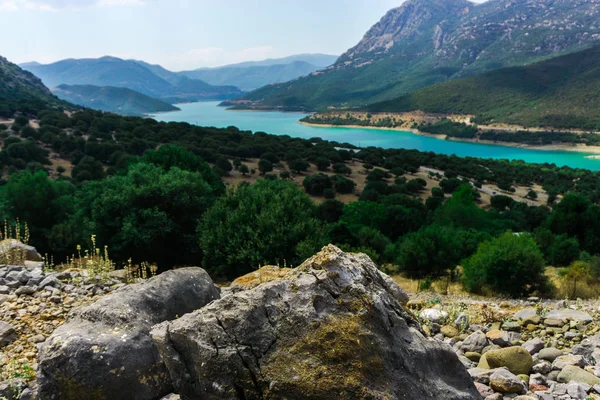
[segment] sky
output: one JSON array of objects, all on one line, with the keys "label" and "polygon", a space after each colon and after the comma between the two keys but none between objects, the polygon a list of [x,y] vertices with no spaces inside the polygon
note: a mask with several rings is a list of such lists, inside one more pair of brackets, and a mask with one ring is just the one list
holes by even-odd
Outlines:
[{"label": "sky", "polygon": [[48,63],[67,58],[94,58],[108,55],[128,59],[136,59],[161,65],[175,71],[205,67],[213,67],[238,62],[274,58],[303,53],[322,53],[339,55],[357,43],[369,28],[390,9],[400,5],[404,0],[0,0],[0,24],[3,32],[0,39],[0,54],[13,62],[20,63],[32,61]]}]

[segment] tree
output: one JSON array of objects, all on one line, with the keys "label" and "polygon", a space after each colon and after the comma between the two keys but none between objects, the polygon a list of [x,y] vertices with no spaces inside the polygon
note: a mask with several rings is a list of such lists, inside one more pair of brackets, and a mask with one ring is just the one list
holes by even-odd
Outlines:
[{"label": "tree", "polygon": [[544,275],[545,264],[543,256],[534,239],[530,235],[507,232],[498,238],[482,243],[475,254],[463,263],[464,275],[464,284],[468,291],[479,292],[486,286],[497,294],[505,294],[514,297],[524,297],[537,290],[544,290],[546,282]]},{"label": "tree", "polygon": [[289,168],[299,174],[302,172],[307,171],[310,166],[306,161],[302,160],[296,160],[294,161],[289,163]]},{"label": "tree", "polygon": [[162,268],[167,268],[177,265],[193,265],[199,263],[200,251],[196,238],[196,227],[202,215],[216,200],[220,187],[214,187],[204,180],[200,172],[185,171],[177,167],[172,167],[167,171],[156,165],[144,163],[138,163],[131,166],[124,175],[117,175],[98,182],[87,183],[78,196],[78,207],[81,211],[81,220],[88,218],[92,233],[97,234],[98,242],[109,246],[109,250],[115,259],[124,261],[131,257],[136,262],[147,261],[156,263]]},{"label": "tree", "polygon": [[337,163],[333,165],[333,170],[336,174],[351,175],[352,171],[346,164],[342,163]]},{"label": "tree", "polygon": [[219,157],[215,162],[215,166],[221,169],[227,176],[233,169],[233,167],[231,163],[227,158],[223,157]]},{"label": "tree", "polygon": [[575,261],[566,268],[561,274],[566,281],[572,281],[572,288],[570,291],[570,297],[574,298],[578,296],[577,290],[577,286],[578,282],[588,280],[591,276],[591,268],[590,264],[584,261]]},{"label": "tree", "polygon": [[342,194],[349,194],[353,193],[356,186],[355,182],[340,175],[336,175],[331,178],[335,191],[336,192]]},{"label": "tree", "polygon": [[344,205],[343,203],[337,200],[327,200],[319,205],[316,212],[316,217],[324,222],[329,223],[334,223],[338,221],[343,213]]},{"label": "tree", "polygon": [[232,279],[252,271],[262,265],[297,265],[324,244],[323,224],[315,218],[316,207],[309,197],[297,189],[292,182],[278,181],[260,181],[252,185],[242,184],[235,191],[231,190],[223,197],[206,213],[198,227],[198,239],[204,255],[203,265],[210,273]]},{"label": "tree", "polygon": [[333,189],[333,183],[327,175],[323,174],[316,174],[314,175],[308,176],[303,180],[303,185],[307,193],[314,196],[323,196],[326,189]]},{"label": "tree", "polygon": [[241,164],[239,167],[239,172],[242,173],[243,176],[245,176],[250,172],[248,166],[245,164]]},{"label": "tree", "polygon": [[579,257],[580,253],[579,241],[575,238],[569,238],[566,234],[562,234],[555,237],[551,246],[550,245],[548,261],[553,265],[560,267],[569,265]]},{"label": "tree", "polygon": [[325,171],[329,168],[330,164],[330,162],[328,158],[320,156],[322,157],[317,157],[317,159],[315,161],[315,166],[316,164],[318,170],[321,171]]},{"label": "tree", "polygon": [[273,171],[273,166],[271,162],[271,161],[265,159],[261,159],[258,164],[258,168],[262,176],[269,172]]},{"label": "tree", "polygon": [[495,209],[499,211],[504,211],[512,206],[515,202],[512,198],[504,195],[496,195],[491,198],[491,206]]},{"label": "tree", "polygon": [[72,173],[72,178],[79,182],[83,182],[93,180],[101,180],[104,176],[104,169],[103,164],[92,157],[86,156],[73,168]]},{"label": "tree", "polygon": [[532,190],[530,190],[527,195],[527,198],[534,200],[538,198],[538,195],[536,191]]},{"label": "tree", "polygon": [[290,179],[291,175],[291,173],[289,171],[285,170],[280,172],[280,178],[285,180]]}]

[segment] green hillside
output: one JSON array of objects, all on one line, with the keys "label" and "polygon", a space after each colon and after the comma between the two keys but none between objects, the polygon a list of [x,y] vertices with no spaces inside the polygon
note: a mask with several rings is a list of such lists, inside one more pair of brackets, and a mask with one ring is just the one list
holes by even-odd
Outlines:
[{"label": "green hillside", "polygon": [[159,112],[174,111],[180,109],[166,102],[147,96],[129,89],[106,86],[107,87],[101,87],[90,85],[61,85],[53,91],[60,98],[75,104],[94,109],[105,111],[113,112],[124,115],[140,115]]},{"label": "green hillside", "polygon": [[524,67],[506,68],[475,76],[430,86],[405,96],[389,101],[373,104],[366,109],[372,112],[394,112],[420,110],[428,112],[445,113],[473,114],[477,116],[476,122],[483,123],[499,122],[531,126],[566,128],[600,129],[600,46]]},{"label": "green hillside", "polygon": [[18,66],[8,61],[8,60],[0,56],[0,116],[5,117],[10,117],[17,109],[24,112],[35,111],[51,106],[64,105],[59,99],[52,95],[49,89],[45,87],[42,81],[29,72],[23,70]]},{"label": "green hillside", "polygon": [[433,84],[478,74],[505,67],[526,65],[600,44],[600,4],[594,0],[490,0],[479,5],[465,0],[410,0],[390,11],[370,29],[359,43],[340,57],[334,65],[318,73],[293,81],[261,88],[241,98],[256,108],[273,108],[297,110],[320,110],[330,106],[343,107],[361,106],[395,98]]}]

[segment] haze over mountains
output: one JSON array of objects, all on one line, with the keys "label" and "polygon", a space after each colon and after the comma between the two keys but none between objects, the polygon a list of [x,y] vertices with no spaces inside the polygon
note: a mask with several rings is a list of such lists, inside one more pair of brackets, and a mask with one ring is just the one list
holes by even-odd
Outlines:
[{"label": "haze over mountains", "polygon": [[235,64],[214,68],[203,68],[190,71],[183,71],[178,74],[191,78],[202,80],[214,85],[222,85],[226,84],[236,86],[245,91],[250,91],[269,84],[289,81],[309,74],[332,65],[336,61],[337,56],[321,54],[303,54],[277,59],[269,59],[261,61],[254,61]]},{"label": "haze over mountains", "polygon": [[390,11],[370,29],[359,43],[341,56],[333,66],[294,81],[267,86],[246,95],[241,99],[254,102],[254,107],[305,110],[315,110],[333,106],[347,106],[362,105],[392,99],[432,84],[485,72],[504,67],[524,65],[586,48],[600,43],[600,3],[594,0],[491,0],[482,4],[475,4],[465,0],[409,0],[399,7]]}]

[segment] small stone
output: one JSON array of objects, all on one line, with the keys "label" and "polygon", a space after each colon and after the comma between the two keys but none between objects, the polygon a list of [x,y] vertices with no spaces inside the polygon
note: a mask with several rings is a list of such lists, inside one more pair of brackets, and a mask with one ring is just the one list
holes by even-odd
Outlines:
[{"label": "small stone", "polygon": [[453,338],[459,335],[459,333],[458,329],[452,326],[448,325],[445,325],[441,327],[441,332],[444,336],[449,338]]},{"label": "small stone", "polygon": [[505,368],[499,368],[491,375],[490,380],[490,387],[494,390],[503,393],[514,393],[523,394],[527,392],[527,388],[525,384],[517,376],[513,374]]},{"label": "small stone", "polygon": [[16,296],[17,295],[32,295],[36,292],[36,288],[35,287],[27,286],[23,286],[19,288],[15,291]]},{"label": "small stone", "polygon": [[428,309],[422,310],[419,316],[421,319],[426,320],[430,322],[437,323],[441,323],[445,321],[448,317],[448,313],[447,312],[432,308]]},{"label": "small stone", "polygon": [[17,337],[16,331],[14,327],[6,322],[0,321],[0,348],[1,348],[15,341]]},{"label": "small stone", "polygon": [[524,348],[532,355],[536,354],[545,347],[544,343],[540,339],[536,337],[524,343],[522,346]]},{"label": "small stone", "polygon": [[583,356],[579,355],[569,354],[557,357],[553,362],[552,369],[557,370],[563,370],[567,366],[572,366],[583,367],[585,364]]},{"label": "small stone", "polygon": [[558,357],[564,354],[563,353],[560,349],[549,347],[551,348],[545,348],[541,350],[538,354],[539,358],[543,360],[546,360],[552,362]]}]

